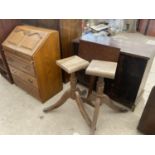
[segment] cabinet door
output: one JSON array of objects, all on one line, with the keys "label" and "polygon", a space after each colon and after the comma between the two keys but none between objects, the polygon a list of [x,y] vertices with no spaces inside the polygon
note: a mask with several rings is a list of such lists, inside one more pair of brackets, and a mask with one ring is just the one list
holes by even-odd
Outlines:
[{"label": "cabinet door", "polygon": [[120,54],[120,56],[117,69],[113,87],[111,96],[120,102],[121,102],[126,106],[130,108],[132,108],[133,105],[134,107],[134,103],[137,96],[138,92],[143,76],[146,67],[147,61],[146,59],[145,59],[124,54]]}]

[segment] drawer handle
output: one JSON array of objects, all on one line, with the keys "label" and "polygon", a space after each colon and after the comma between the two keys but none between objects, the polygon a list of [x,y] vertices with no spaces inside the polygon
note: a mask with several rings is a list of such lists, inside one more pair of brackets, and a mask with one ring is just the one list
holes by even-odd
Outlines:
[{"label": "drawer handle", "polygon": [[33,80],[32,79],[28,79],[28,82],[33,83]]}]

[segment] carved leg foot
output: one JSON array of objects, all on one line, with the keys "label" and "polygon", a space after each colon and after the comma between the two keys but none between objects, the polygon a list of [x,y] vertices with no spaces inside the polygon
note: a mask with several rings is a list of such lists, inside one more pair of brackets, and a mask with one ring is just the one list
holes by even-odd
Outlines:
[{"label": "carved leg foot", "polygon": [[109,102],[104,103],[112,109],[119,112],[127,112],[128,110],[124,108],[120,107],[119,107],[113,103],[111,99],[106,95],[104,95],[104,99],[105,97],[108,101]]},{"label": "carved leg foot", "polygon": [[87,113],[84,108],[83,103],[78,92],[75,92],[76,97],[76,101],[79,109],[84,119],[88,125],[89,126],[91,126],[91,121]]},{"label": "carved leg foot", "polygon": [[43,110],[43,112],[48,112],[53,110],[59,107],[64,104],[66,100],[70,97],[70,90],[67,90],[62,96],[55,104],[48,107]]},{"label": "carved leg foot", "polygon": [[99,113],[100,105],[101,105],[101,101],[98,97],[96,100],[94,113],[93,118],[93,120],[91,126],[90,134],[93,135],[95,133],[97,121]]}]

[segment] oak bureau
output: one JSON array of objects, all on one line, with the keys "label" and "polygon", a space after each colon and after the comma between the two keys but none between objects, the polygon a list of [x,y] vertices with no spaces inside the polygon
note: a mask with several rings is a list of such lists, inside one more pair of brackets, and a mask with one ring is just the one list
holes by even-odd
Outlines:
[{"label": "oak bureau", "polygon": [[58,31],[41,28],[30,26],[22,25],[24,26],[17,26],[2,44],[5,55],[14,81],[16,85],[23,89],[33,96],[40,100],[40,101],[44,102],[57,93],[62,89],[62,83],[61,72],[60,68],[56,64],[56,60],[61,58],[60,57],[59,35]]}]

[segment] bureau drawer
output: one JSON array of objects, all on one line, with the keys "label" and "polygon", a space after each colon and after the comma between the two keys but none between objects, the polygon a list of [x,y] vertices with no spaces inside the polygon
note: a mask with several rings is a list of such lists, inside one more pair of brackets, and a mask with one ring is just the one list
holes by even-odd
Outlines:
[{"label": "bureau drawer", "polygon": [[15,82],[15,84],[30,94],[40,100],[39,92],[37,88],[36,88],[24,81],[19,77],[14,74],[12,74],[14,82]]},{"label": "bureau drawer", "polygon": [[15,68],[10,66],[10,70],[12,74],[16,75],[18,77],[22,80],[26,82],[26,83],[35,87],[38,88],[37,80],[33,77]]},{"label": "bureau drawer", "polygon": [[25,54],[24,53],[15,51],[11,49],[5,48],[3,48],[3,51],[5,51],[5,53],[10,54],[12,54],[19,57],[25,59],[23,60],[31,61],[32,60],[32,56]]},{"label": "bureau drawer", "polygon": [[13,54],[6,52],[5,51],[6,58],[9,65],[10,67],[10,65],[14,67],[19,69],[20,70],[29,74],[35,77],[35,73],[34,68],[33,61],[29,61],[22,58]]}]

